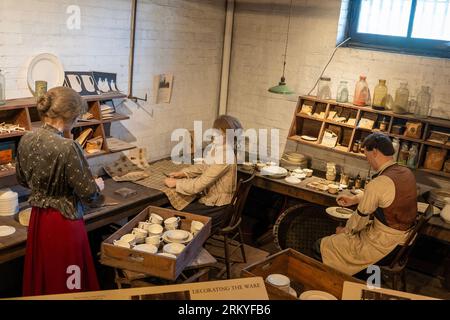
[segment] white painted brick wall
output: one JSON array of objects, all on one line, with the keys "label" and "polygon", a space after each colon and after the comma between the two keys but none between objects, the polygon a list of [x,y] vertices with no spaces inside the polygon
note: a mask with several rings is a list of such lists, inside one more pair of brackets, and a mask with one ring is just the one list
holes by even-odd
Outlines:
[{"label": "white painted brick wall", "polygon": [[[268,92],[268,88],[277,84],[281,76],[290,0],[237,0],[235,18],[228,112],[240,119],[246,128],[280,128],[280,151],[283,151],[296,103]],[[347,80],[353,96],[354,86],[360,74],[366,74],[372,92],[379,79],[387,79],[389,91],[392,95],[402,79],[408,81],[413,96],[422,85],[428,85],[432,87],[434,115],[450,118],[450,60],[345,48],[340,48],[325,73],[331,77],[333,82],[332,91],[334,95],[340,80]],[[346,7],[341,8],[341,0],[294,0],[288,49],[286,77],[288,85],[299,94],[307,94],[314,84],[336,44],[338,29],[343,27],[338,18]],[[298,150],[311,153],[317,161],[316,167],[321,167],[326,159],[333,159],[336,154],[302,146]],[[351,157],[340,157],[341,162],[355,170],[367,170],[367,165]]]},{"label": "white painted brick wall", "polygon": [[[202,120],[209,126],[215,117],[218,104],[225,12],[225,0],[139,0],[138,5],[136,40],[136,54],[134,76],[134,95],[141,97],[148,93],[149,101],[138,106],[129,101],[122,105],[120,110],[132,118],[112,126],[113,135],[148,149],[150,161],[170,155],[171,146],[170,137],[172,130],[181,127],[192,129],[194,120]],[[8,99],[31,96],[26,83],[27,65],[34,55],[47,51],[58,56],[67,70],[94,70],[118,73],[118,88],[127,93],[128,83],[128,71],[131,0],[0,0],[0,67],[7,77],[6,94]],[[152,103],[152,87],[153,75],[161,73],[174,73],[174,86],[171,104],[157,105]],[[81,7],[81,30],[69,30],[66,26],[66,7],[74,4]],[[89,160],[93,166],[98,167],[107,159]]]}]

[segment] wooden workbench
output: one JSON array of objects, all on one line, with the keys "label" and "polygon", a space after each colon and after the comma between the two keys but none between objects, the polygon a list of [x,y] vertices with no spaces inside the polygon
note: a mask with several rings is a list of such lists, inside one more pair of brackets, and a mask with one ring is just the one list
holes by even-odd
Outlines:
[{"label": "wooden workbench", "polygon": [[[160,206],[164,205],[168,203],[167,197],[160,191],[148,188],[129,182],[116,182],[109,178],[105,178],[105,188],[103,192],[108,202],[115,202],[119,203],[118,205],[102,207],[103,208],[93,208],[87,211],[84,217],[87,230],[90,231],[135,215],[149,205]],[[21,225],[18,221],[18,213],[14,216],[6,217],[0,217],[0,225],[7,225],[15,227],[16,231],[13,235],[6,237],[0,237],[0,264],[9,261],[24,255],[27,236],[27,228]],[[137,194],[125,199],[113,192],[121,187],[126,187],[137,191]],[[27,203],[21,203],[21,208],[29,207]]]},{"label": "wooden workbench", "polygon": [[[338,195],[349,191],[343,191],[337,195],[333,195],[327,192],[318,191],[307,187],[306,185],[311,182],[314,181],[313,178],[307,178],[298,184],[288,184],[283,178],[279,179],[272,178],[262,175],[258,172],[255,177],[253,184],[253,186],[294,198],[304,200],[316,204],[328,207],[331,206],[337,206],[336,199]],[[450,244],[450,224],[443,221],[438,215],[432,217],[422,232],[423,234]],[[239,167],[239,174],[249,175],[249,172]],[[319,172],[319,177],[322,178],[323,174]]]}]

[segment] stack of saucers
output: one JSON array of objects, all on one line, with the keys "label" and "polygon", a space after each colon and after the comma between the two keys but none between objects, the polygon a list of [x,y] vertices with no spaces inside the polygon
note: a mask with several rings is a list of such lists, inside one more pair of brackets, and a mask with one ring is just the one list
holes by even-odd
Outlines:
[{"label": "stack of saucers", "polygon": [[18,194],[7,187],[6,189],[1,189],[0,192],[0,216],[10,216],[16,214],[19,210]]},{"label": "stack of saucers", "polygon": [[101,105],[101,111],[102,119],[105,120],[112,119],[113,117],[114,112],[114,108],[105,104]]}]

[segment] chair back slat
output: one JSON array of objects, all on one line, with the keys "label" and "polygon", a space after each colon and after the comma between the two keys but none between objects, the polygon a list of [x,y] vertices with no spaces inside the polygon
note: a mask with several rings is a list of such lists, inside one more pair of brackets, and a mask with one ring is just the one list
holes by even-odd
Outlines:
[{"label": "chair back slat", "polygon": [[418,219],[416,221],[415,225],[404,244],[390,264],[390,267],[393,268],[397,265],[405,265],[408,261],[409,254],[416,240],[418,235],[429,220],[433,215],[433,207],[430,203],[424,213],[419,215]]},{"label": "chair back slat", "polygon": [[237,224],[241,217],[245,204],[248,194],[253,183],[253,180],[255,176],[255,172],[253,172],[251,176],[246,180],[240,179],[237,185],[236,190],[234,194],[231,202],[227,209],[228,218],[226,219],[227,223],[226,227],[231,227]]}]

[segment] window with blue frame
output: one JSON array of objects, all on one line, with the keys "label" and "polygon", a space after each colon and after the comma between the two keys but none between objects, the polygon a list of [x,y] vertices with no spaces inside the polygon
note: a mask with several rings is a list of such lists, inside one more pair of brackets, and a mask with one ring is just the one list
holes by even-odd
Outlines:
[{"label": "window with blue frame", "polygon": [[351,38],[349,45],[354,46],[416,54],[450,58],[450,0],[351,0],[350,5],[347,34]]}]

